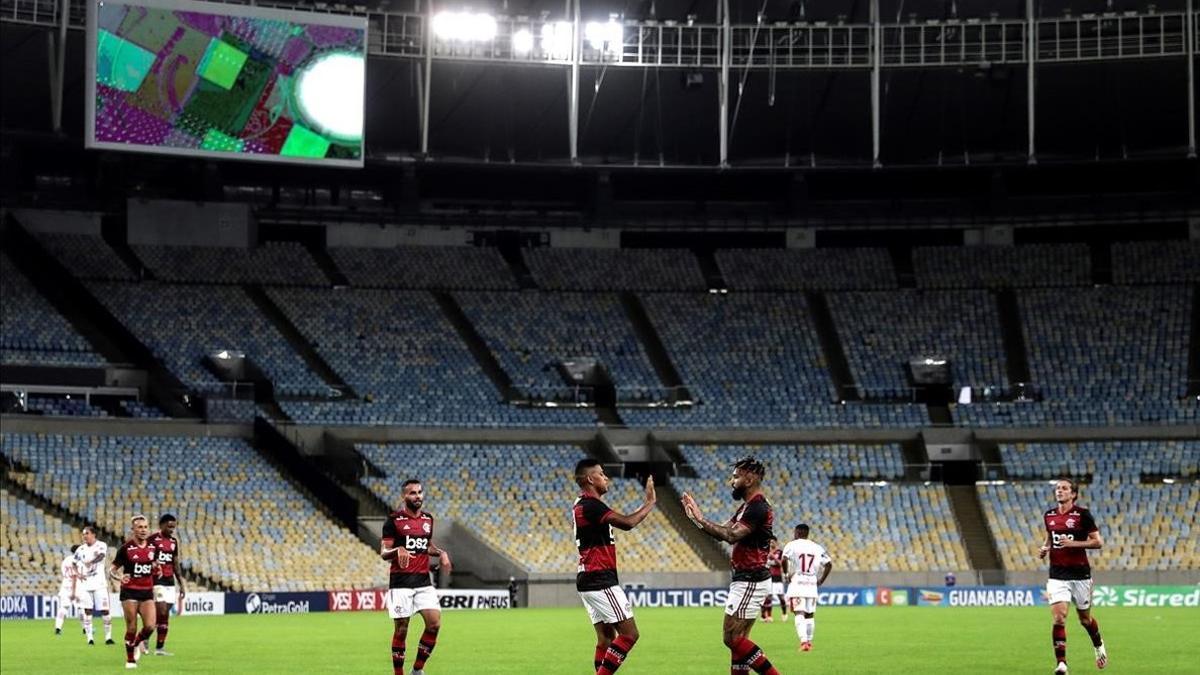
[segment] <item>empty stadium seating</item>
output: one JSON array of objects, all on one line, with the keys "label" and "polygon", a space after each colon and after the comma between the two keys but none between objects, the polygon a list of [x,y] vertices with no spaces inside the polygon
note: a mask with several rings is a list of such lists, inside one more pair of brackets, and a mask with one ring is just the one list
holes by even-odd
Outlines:
[{"label": "empty stadium seating", "polygon": [[1112,247],[1113,281],[1119,284],[1165,283],[1191,283],[1200,282],[1200,241],[1186,241],[1115,242]]},{"label": "empty stadium seating", "polygon": [[1200,508],[1200,482],[1142,482],[1142,476],[1169,476],[1195,478],[1200,471],[1200,441],[1124,441],[1120,442],[1056,443],[1037,443],[1002,445],[1000,451],[1008,477],[1018,479],[1001,485],[978,486],[984,510],[1007,570],[1041,570],[1046,563],[1035,556],[1045,536],[1041,515],[1054,506],[1052,480],[1059,477],[1090,478],[1091,482],[1082,486],[1079,504],[1092,510],[1105,542],[1103,549],[1090,553],[1093,566],[1100,569],[1129,570],[1200,569],[1196,514]]},{"label": "empty stadium seating", "polygon": [[124,280],[135,280],[137,276],[99,235],[48,233],[37,233],[36,237],[47,250],[74,276],[79,279]]},{"label": "empty stadium seating", "polygon": [[594,357],[603,364],[618,387],[655,387],[660,381],[634,332],[617,296],[613,294],[557,293],[527,293],[460,293],[456,296],[462,308],[516,386],[561,387],[563,382],[551,366],[560,360],[578,357]]},{"label": "empty stadium seating", "polygon": [[298,242],[266,242],[254,248],[165,246],[134,245],[134,251],[158,279],[166,281],[233,284],[238,283],[254,283],[284,285],[319,286],[329,285],[329,281],[307,250]]},{"label": "empty stadium seating", "polygon": [[488,247],[420,247],[402,246],[391,248],[362,248],[330,247],[329,252],[337,265],[354,286],[372,288],[504,290],[517,288],[518,283],[497,249]]},{"label": "empty stadium seating", "polygon": [[[677,489],[693,494],[707,518],[721,522],[733,515],[739,504],[731,499],[728,483],[734,461],[752,453],[766,466],[763,489],[775,512],[775,533],[783,542],[790,539],[793,526],[803,521],[812,527],[812,539],[826,546],[838,569],[856,571],[922,571],[934,569],[968,569],[967,556],[944,487],[892,482],[904,475],[903,459],[899,446],[791,446],[682,446],[684,457],[697,470],[698,478],[673,478]],[[834,479],[877,483],[870,485],[832,485]]]},{"label": "empty stadium seating", "polygon": [[524,251],[524,259],[541,288],[557,290],[591,290],[610,291],[633,290],[703,290],[707,286],[695,256],[689,249],[601,249],[534,248]]},{"label": "empty stadium seating", "polygon": [[820,248],[816,249],[722,249],[716,251],[715,256],[724,277],[730,288],[741,290],[863,290],[897,288],[897,281],[893,264],[888,251],[882,248]]},{"label": "empty stadium seating", "polygon": [[923,406],[837,405],[838,396],[823,358],[804,297],[797,293],[731,293],[725,296],[703,293],[656,293],[643,296],[645,308],[685,385],[699,404],[690,409],[654,409],[621,411],[625,421],[634,426],[701,427],[764,427],[913,426],[928,420]]},{"label": "empty stadium seating", "polygon": [[918,286],[924,288],[979,288],[1064,286],[1089,284],[1091,280],[1090,252],[1087,244],[1030,244],[1015,246],[958,246],[914,247],[913,252],[913,266]]},{"label": "empty stadium seating", "polygon": [[270,289],[271,296],[331,367],[342,375],[359,396],[368,400],[352,402],[322,402],[284,401],[284,409],[298,422],[335,424],[396,424],[420,426],[591,426],[594,418],[585,411],[560,409],[523,410],[502,402],[500,393],[484,373],[429,294],[413,291],[301,289]]},{"label": "empty stadium seating", "polygon": [[0,523],[0,563],[3,567],[3,594],[57,594],[60,583],[60,563],[70,552],[70,547],[80,542],[80,533],[62,521],[0,487],[0,509],[3,513]]},{"label": "empty stadium seating", "polygon": [[1050,419],[1062,414],[1094,424],[1141,422],[1148,416],[1171,422],[1188,407],[1178,405],[1187,388],[1188,347],[1192,290],[1184,286],[1138,286],[1027,290],[1018,295],[1032,378],[1047,399],[1058,407],[1044,407],[1043,414]]},{"label": "empty stadium seating", "polygon": [[27,412],[56,416],[107,417],[108,413],[101,408],[90,404],[82,397],[65,397],[37,396],[31,395],[27,397]]},{"label": "empty stadium seating", "polygon": [[1004,351],[995,299],[987,291],[923,291],[902,290],[882,292],[844,292],[828,294],[828,302],[855,382],[867,397],[890,398],[908,398],[907,364],[911,358],[933,356],[947,357],[951,363],[957,386],[1003,386],[1006,382]]},{"label": "empty stadium seating", "polygon": [[0,362],[8,364],[97,366],[105,364],[105,360],[93,350],[89,342],[47,301],[43,298],[29,280],[14,267],[7,255],[0,254],[0,295],[3,299],[3,309],[0,313]]},{"label": "empty stadium seating", "polygon": [[[387,478],[365,478],[364,484],[388,504],[399,504],[402,482],[413,476],[423,481],[427,508],[437,518],[458,520],[479,534],[485,541],[526,566],[532,573],[575,573],[579,561],[569,510],[579,491],[572,478],[575,463],[587,455],[579,448],[567,446],[393,445],[362,444],[355,447],[375,465],[392,468]],[[625,572],[704,571],[705,565],[694,551],[684,543],[661,510],[656,508],[638,527],[628,533],[617,531],[618,569]],[[642,504],[643,489],[636,481],[617,478],[604,500],[611,508],[626,514]]]},{"label": "empty stadium seating", "polygon": [[211,437],[200,438],[9,434],[0,435],[0,450],[9,459],[31,469],[10,474],[12,479],[36,494],[120,535],[128,532],[128,518],[135,513],[156,514],[168,510],[179,517],[183,567],[203,574],[239,590],[290,591],[380,587],[386,583],[386,565],[379,561],[377,553],[313,505],[283,476],[242,439]]},{"label": "empty stadium seating", "polygon": [[199,391],[219,392],[224,389],[217,377],[203,365],[203,359],[213,352],[226,349],[244,352],[271,380],[278,394],[328,396],[329,388],[319,376],[313,372],[240,287],[181,285],[152,282],[133,283],[93,282],[88,287],[185,385]]}]

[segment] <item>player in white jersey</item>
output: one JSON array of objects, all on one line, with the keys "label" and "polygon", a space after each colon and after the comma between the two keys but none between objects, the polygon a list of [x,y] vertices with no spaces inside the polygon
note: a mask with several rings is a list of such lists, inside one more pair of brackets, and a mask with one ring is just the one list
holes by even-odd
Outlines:
[{"label": "player in white jersey", "polygon": [[832,561],[825,549],[818,544],[808,539],[810,529],[807,524],[798,524],[794,530],[795,539],[785,546],[783,552],[785,571],[791,571],[791,576],[786,595],[795,617],[795,624],[800,643],[800,651],[811,651],[815,624],[814,617],[819,595],[818,589],[824,582],[832,568]]},{"label": "player in white jersey", "polygon": [[[55,635],[61,635],[63,626],[70,607],[78,604],[79,566],[73,555],[80,545],[76,544],[71,548],[71,552],[60,563],[60,586],[58,594],[58,607],[55,622]],[[83,613],[80,612],[81,625],[83,622]]]},{"label": "player in white jersey", "polygon": [[105,634],[105,645],[115,644],[112,638],[112,621],[109,610],[110,600],[106,566],[107,544],[97,538],[94,528],[88,526],[83,529],[83,544],[75,552],[74,556],[81,569],[81,605],[84,611],[83,622],[89,645],[94,644],[94,616],[98,612],[102,615]]}]

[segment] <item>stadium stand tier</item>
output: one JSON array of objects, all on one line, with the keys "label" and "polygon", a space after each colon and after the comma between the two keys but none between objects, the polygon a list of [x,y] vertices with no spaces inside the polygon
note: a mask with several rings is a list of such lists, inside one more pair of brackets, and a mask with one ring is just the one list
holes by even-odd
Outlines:
[{"label": "stadium stand tier", "polygon": [[284,401],[284,409],[297,422],[335,424],[392,424],[416,426],[593,426],[594,418],[588,411],[569,409],[524,409],[509,405],[484,373],[428,292],[361,289],[270,289],[270,295],[331,367],[338,372],[363,400],[336,402]]},{"label": "stadium stand tier", "polygon": [[518,288],[515,278],[497,249],[480,247],[401,247],[391,248],[364,248],[330,247],[329,253],[339,268],[354,286],[370,288],[501,290]]},{"label": "stadium stand tier", "polygon": [[30,470],[10,472],[10,478],[37,495],[111,531],[127,534],[131,515],[140,512],[153,518],[165,511],[179,516],[182,566],[241,591],[314,591],[335,588],[376,588],[386,584],[386,570],[375,551],[312,504],[285,477],[242,439],[211,437],[100,436],[3,433],[0,437],[0,451],[10,460]]},{"label": "stadium stand tier", "polygon": [[544,289],[613,291],[632,290],[702,290],[707,287],[695,256],[689,249],[580,249],[543,247],[525,250],[524,258],[539,286]]},{"label": "stadium stand tier", "polygon": [[245,283],[310,286],[326,286],[330,283],[309,252],[298,242],[266,242],[254,248],[162,246],[135,245],[132,249],[157,278],[163,281],[230,284]]},{"label": "stadium stand tier", "polygon": [[958,246],[914,247],[913,252],[913,265],[918,287],[926,288],[959,289],[1009,287],[1013,288],[1084,285],[1091,283],[1091,264],[1089,248],[1086,244],[1031,244],[1016,246]]},{"label": "stadium stand tier", "polygon": [[89,289],[187,386],[199,392],[218,393],[225,389],[219,378],[204,366],[204,358],[220,350],[241,351],[270,378],[278,395],[328,396],[330,388],[302,359],[240,287],[183,285],[152,282],[132,283],[92,282]]},{"label": "stadium stand tier", "polygon": [[898,284],[892,260],[886,248],[821,248],[817,249],[721,249],[716,251],[715,257],[730,288],[740,290],[864,290],[896,288]]},{"label": "stadium stand tier", "polygon": [[137,277],[108,243],[98,236],[82,234],[37,233],[37,238],[41,243],[71,274],[80,279],[111,280],[135,280]]},{"label": "stadium stand tier", "polygon": [[12,264],[7,255],[0,254],[0,295],[4,299],[0,305],[0,363],[58,366],[96,366],[105,364],[105,359],[94,351],[90,343],[45,299],[28,279]]},{"label": "stadium stand tier", "polygon": [[673,478],[677,489],[693,494],[709,519],[721,522],[734,514],[739,504],[731,499],[728,483],[734,461],[752,454],[765,464],[764,491],[775,511],[774,534],[784,541],[790,539],[793,525],[803,522],[811,525],[814,540],[839,543],[830,547],[837,569],[855,571],[922,571],[936,569],[969,569],[968,560],[944,486],[897,483],[904,473],[902,452],[898,445],[742,446],[683,446],[680,450],[701,478]]},{"label": "stadium stand tier", "polygon": [[21,499],[0,486],[0,508],[4,514],[0,521],[0,558],[3,568],[3,595],[35,594],[56,595],[60,584],[59,564],[70,552],[70,547],[80,542],[80,534],[68,524]]},{"label": "stadium stand tier", "polygon": [[[1117,441],[1076,443],[1024,443],[1001,445],[1000,452],[1009,482],[977,487],[990,527],[1007,570],[1036,570],[1045,567],[1036,555],[1045,533],[1040,516],[1054,506],[1052,481],[1060,476],[1091,480],[1081,486],[1079,504],[1092,510],[1105,541],[1103,550],[1094,559],[1093,566],[1114,570],[1200,570],[1200,549],[1196,516],[1200,506],[1200,483],[1194,482],[1200,471],[1200,441]],[[1168,483],[1161,477],[1186,479]]]}]

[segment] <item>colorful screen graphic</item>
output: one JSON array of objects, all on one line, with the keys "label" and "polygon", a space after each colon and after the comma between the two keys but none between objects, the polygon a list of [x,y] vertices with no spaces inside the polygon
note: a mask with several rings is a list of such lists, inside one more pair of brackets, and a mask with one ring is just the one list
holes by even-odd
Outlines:
[{"label": "colorful screen graphic", "polygon": [[218,157],[362,166],[366,18],[296,12],[181,0],[143,0],[128,3],[103,0],[89,6],[89,147]]}]

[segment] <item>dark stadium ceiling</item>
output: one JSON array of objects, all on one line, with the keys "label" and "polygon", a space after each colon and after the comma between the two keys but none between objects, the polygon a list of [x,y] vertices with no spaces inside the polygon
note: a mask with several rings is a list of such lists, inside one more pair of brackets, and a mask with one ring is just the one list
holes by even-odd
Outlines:
[{"label": "dark stadium ceiling", "polygon": [[[1186,63],[1179,58],[1075,65],[1043,65],[1038,68],[1038,146],[1040,158],[1116,159],[1145,156],[1183,156],[1187,138]],[[1022,161],[1026,145],[1026,83],[1024,66],[883,71],[881,158],[886,166]],[[511,162],[562,162],[568,157],[566,69],[434,62],[430,149],[435,158]],[[579,153],[587,164],[717,164],[717,103],[715,71],[703,72],[701,82],[685,88],[682,71],[629,68],[583,68],[581,81]],[[729,145],[733,166],[869,165],[871,153],[869,77],[865,72],[780,72],[776,75],[774,104],[768,103],[769,74],[757,71],[748,76]],[[0,29],[1,124],[5,130],[49,131],[48,37],[43,29],[4,24]],[[368,70],[367,139],[372,156],[410,156],[418,150],[418,62],[394,58],[372,58]],[[730,0],[734,22],[752,22],[761,11],[767,20],[868,21],[867,0]],[[1025,2],[880,0],[884,20],[917,21],[934,18],[1019,18],[1025,14]],[[715,20],[717,3],[682,0],[648,1],[583,0],[583,20],[603,20],[616,13],[628,18]],[[72,31],[69,41],[64,126],[69,137],[82,138],[83,94],[82,32]],[[1185,0],[1156,2],[1057,1],[1036,3],[1039,16],[1140,10],[1181,11]],[[438,6],[506,14],[563,17],[568,3],[513,0],[492,2],[444,0]],[[384,0],[371,6],[410,12],[412,0]]]}]

